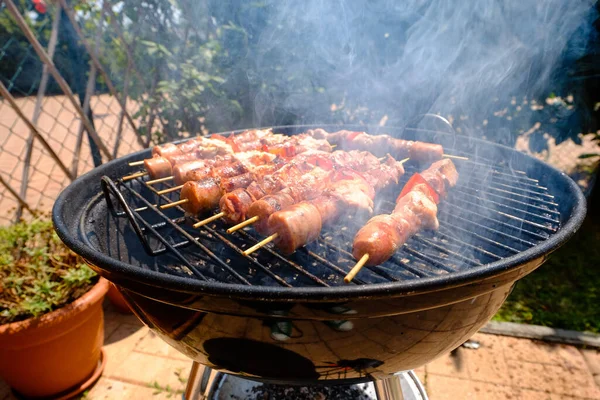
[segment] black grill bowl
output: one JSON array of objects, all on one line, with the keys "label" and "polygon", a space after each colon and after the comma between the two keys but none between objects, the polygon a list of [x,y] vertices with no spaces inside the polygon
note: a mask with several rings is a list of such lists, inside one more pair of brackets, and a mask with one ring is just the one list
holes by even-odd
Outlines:
[{"label": "black grill bowl", "polygon": [[[454,262],[454,267],[433,273],[399,274],[389,282],[376,281],[347,285],[335,283],[325,287],[302,285],[291,287],[272,285],[246,285],[230,281],[205,281],[183,274],[165,272],[164,256],[154,257],[147,254],[128,219],[110,213],[99,183],[105,175],[115,181],[135,171],[127,163],[149,157],[149,149],[108,163],[80,177],[61,193],[53,208],[53,220],[59,236],[72,249],[86,259],[95,271],[118,285],[137,316],[165,341],[192,359],[216,369],[264,381],[305,384],[320,381],[327,383],[371,380],[421,366],[457,347],[490,320],[503,303],[517,280],[539,267],[551,253],[567,241],[581,225],[586,211],[585,198],[575,183],[564,174],[538,160],[508,148],[473,139],[435,131],[411,129],[405,130],[386,128],[385,132],[399,137],[441,143],[448,153],[468,156],[478,170],[502,165],[503,171],[514,171],[515,182],[525,176],[535,179],[555,205],[556,226],[543,239],[528,247],[507,253],[492,261],[473,264]],[[385,133],[380,127],[326,126],[327,130],[348,129],[366,130],[372,134]],[[506,207],[496,198],[487,198],[475,187],[473,196],[477,201],[489,201],[497,207]],[[278,132],[291,134],[307,130],[308,126],[274,128]],[[473,251],[485,254],[489,249],[472,246]],[[461,172],[461,179],[468,179],[468,172]],[[215,269],[206,263],[205,269]]]}]

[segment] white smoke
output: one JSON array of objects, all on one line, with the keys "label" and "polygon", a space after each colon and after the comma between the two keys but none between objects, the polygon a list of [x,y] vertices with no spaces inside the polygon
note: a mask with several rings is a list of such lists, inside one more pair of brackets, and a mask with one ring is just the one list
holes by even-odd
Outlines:
[{"label": "white smoke", "polygon": [[399,125],[420,113],[433,112],[446,115],[460,112],[485,114],[490,112],[495,97],[533,94],[548,87],[569,40],[583,44],[574,51],[583,50],[595,12],[592,1],[552,0],[532,1],[465,0],[457,1],[432,0],[392,1],[336,1],[308,0],[304,1],[267,2],[272,23],[260,33],[258,51],[247,55],[252,71],[251,82],[271,82],[273,55],[280,55],[277,74],[289,78],[290,86],[282,82],[275,88],[263,85],[253,96],[255,100],[256,124],[269,123],[274,109],[282,109],[298,116],[298,122],[321,123],[322,108],[329,106],[328,101],[342,101],[355,107],[385,110],[389,115],[389,125]]}]

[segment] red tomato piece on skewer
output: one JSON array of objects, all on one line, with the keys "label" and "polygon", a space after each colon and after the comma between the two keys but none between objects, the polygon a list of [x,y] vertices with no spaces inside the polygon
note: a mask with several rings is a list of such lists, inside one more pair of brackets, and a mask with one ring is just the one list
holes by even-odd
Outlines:
[{"label": "red tomato piece on skewer", "polygon": [[438,194],[429,184],[419,173],[415,173],[408,181],[399,195],[396,200],[396,202],[405,195],[411,191],[416,185],[420,184],[425,186],[428,193],[425,193],[437,204],[439,204],[440,199]]}]

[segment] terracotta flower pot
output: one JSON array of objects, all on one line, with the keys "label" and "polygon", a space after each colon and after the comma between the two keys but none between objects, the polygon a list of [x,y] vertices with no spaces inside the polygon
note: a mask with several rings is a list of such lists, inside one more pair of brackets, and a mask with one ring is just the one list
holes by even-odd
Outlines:
[{"label": "terracotta flower pot", "polygon": [[113,283],[109,283],[109,289],[107,295],[111,302],[119,312],[126,314],[131,314],[132,311],[125,299],[117,287]]},{"label": "terracotta flower pot", "polygon": [[98,375],[98,368],[104,337],[104,324],[102,301],[108,289],[108,281],[101,279],[91,290],[71,304],[43,316],[0,326],[0,376],[16,391],[23,396],[32,397],[54,396],[78,389],[82,382],[94,383],[91,377]]}]

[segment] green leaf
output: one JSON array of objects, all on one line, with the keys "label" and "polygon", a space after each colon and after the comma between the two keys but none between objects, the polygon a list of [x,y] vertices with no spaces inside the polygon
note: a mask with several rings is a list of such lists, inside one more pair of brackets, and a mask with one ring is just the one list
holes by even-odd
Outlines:
[{"label": "green leaf", "polygon": [[581,159],[585,159],[589,158],[600,157],[600,153],[584,153],[586,154],[582,154],[577,158]]}]

